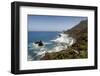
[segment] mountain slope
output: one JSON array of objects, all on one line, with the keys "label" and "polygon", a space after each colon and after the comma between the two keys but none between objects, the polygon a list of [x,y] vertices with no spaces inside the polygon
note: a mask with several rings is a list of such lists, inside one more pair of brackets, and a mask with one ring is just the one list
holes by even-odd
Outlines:
[{"label": "mountain slope", "polygon": [[87,20],[83,20],[85,21],[82,21],[78,24],[72,28],[66,31],[63,32],[66,33],[70,35],[71,37],[78,38],[81,36],[81,33],[85,33],[86,32],[87,33],[88,26],[87,25],[88,21]]}]

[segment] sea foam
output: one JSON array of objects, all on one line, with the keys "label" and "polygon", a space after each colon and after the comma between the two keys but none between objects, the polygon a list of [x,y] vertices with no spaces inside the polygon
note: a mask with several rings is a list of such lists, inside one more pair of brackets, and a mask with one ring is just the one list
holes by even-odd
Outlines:
[{"label": "sea foam", "polygon": [[[43,57],[45,54],[46,53],[58,52],[62,50],[64,50],[68,48],[68,46],[71,46],[75,41],[75,39],[71,37],[70,38],[68,34],[61,33],[60,35],[56,37],[57,38],[53,40],[49,40],[52,41],[50,43],[46,42],[43,42],[44,46],[41,47],[36,44],[33,43],[33,46],[39,50],[37,53],[37,55],[41,56],[40,55]],[[55,46],[50,49],[47,47],[45,46],[47,45],[49,44],[53,44]]]}]

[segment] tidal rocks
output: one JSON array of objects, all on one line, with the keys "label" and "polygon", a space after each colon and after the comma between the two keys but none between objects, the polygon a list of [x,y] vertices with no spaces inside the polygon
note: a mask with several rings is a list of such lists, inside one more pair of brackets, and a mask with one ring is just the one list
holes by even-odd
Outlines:
[{"label": "tidal rocks", "polygon": [[39,45],[37,46],[43,46],[44,45],[42,41],[40,40],[41,41],[37,41],[34,43]]}]

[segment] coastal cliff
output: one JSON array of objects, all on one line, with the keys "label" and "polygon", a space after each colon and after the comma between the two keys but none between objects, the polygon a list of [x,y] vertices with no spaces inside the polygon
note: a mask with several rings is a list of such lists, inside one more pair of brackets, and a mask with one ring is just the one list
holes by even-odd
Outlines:
[{"label": "coastal cliff", "polygon": [[61,59],[75,59],[84,58],[88,58],[88,49],[87,51],[88,45],[88,20],[85,20],[81,21],[81,22],[70,29],[62,32],[65,34],[68,34],[69,36],[74,38],[75,39],[75,43],[70,46],[67,47],[69,48],[59,51],[59,52],[45,53],[45,55],[40,59],[42,60],[46,60]]}]

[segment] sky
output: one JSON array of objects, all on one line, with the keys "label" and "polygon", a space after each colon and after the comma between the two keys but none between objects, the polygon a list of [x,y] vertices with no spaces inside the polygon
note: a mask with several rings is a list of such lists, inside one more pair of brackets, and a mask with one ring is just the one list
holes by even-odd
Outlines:
[{"label": "sky", "polygon": [[78,24],[80,21],[88,19],[86,18],[88,17],[84,17],[72,16],[56,16],[42,15],[28,15],[28,31],[63,31],[71,28]]}]

